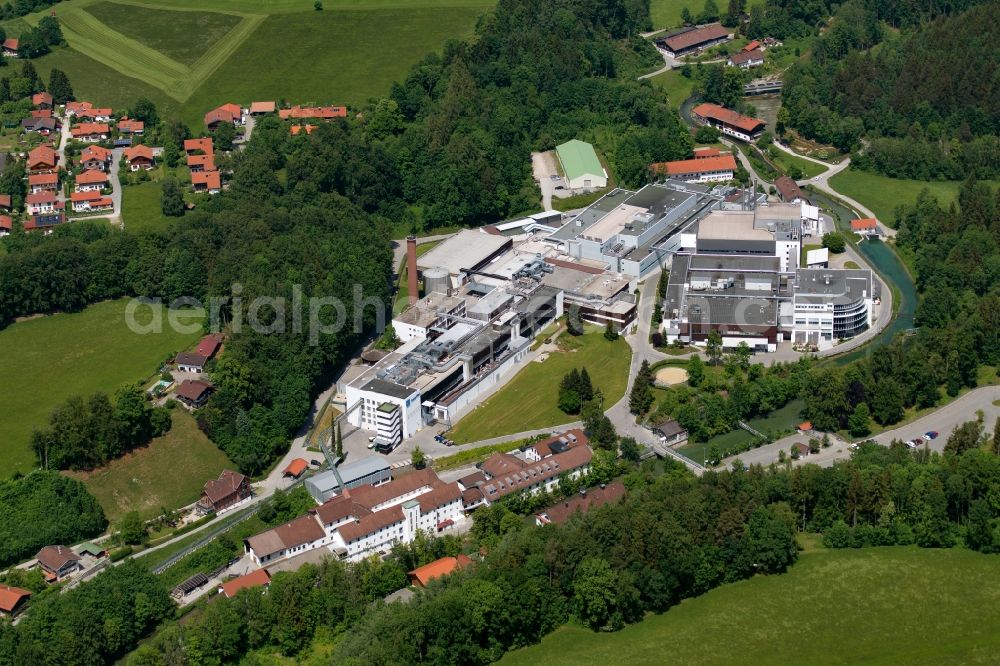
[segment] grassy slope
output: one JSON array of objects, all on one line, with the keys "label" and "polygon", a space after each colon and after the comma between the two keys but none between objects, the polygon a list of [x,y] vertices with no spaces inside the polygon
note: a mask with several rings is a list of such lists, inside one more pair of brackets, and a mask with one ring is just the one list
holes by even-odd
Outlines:
[{"label": "grassy slope", "polygon": [[[106,2],[99,2],[87,7],[85,10],[114,31],[124,34],[184,65],[191,66],[242,20],[240,16],[216,12],[174,11]],[[198,39],[191,39],[190,35],[198,35]]]},{"label": "grassy slope", "polygon": [[29,448],[29,438],[33,426],[45,424],[51,410],[72,395],[101,391],[111,393],[123,384],[149,377],[168,354],[185,348],[198,338],[198,334],[178,334],[165,327],[161,334],[138,335],[131,332],[124,323],[127,299],[96,304],[79,313],[47,316],[17,323],[0,332],[0,373],[4,391],[4,404],[0,426],[0,478],[16,470],[25,472],[34,467],[34,457]]},{"label": "grassy slope", "polygon": [[179,218],[171,218],[163,215],[161,207],[161,198],[162,185],[158,182],[151,181],[144,183],[123,187],[122,215],[126,228],[133,231],[155,231],[170,228]]},{"label": "grassy slope", "polygon": [[[367,11],[325,11],[317,13],[275,15],[266,19],[251,36],[185,103],[181,116],[194,127],[198,126],[205,111],[229,100],[284,99],[306,103],[343,103],[357,105],[374,96],[387,94],[392,83],[403,78],[412,64],[429,52],[439,49],[446,39],[468,37],[483,8],[479,7],[427,8],[414,10],[382,9]],[[281,44],[280,59],[272,49],[261,47],[262,42]]]},{"label": "grassy slope", "polygon": [[675,108],[679,108],[683,101],[691,95],[695,82],[693,77],[689,78],[682,75],[679,70],[670,70],[651,78],[650,81],[654,86],[663,90],[666,94],[670,105]]},{"label": "grassy slope", "polygon": [[588,327],[588,333],[578,338],[563,334],[559,340],[565,351],[550,354],[545,361],[528,363],[507,385],[462,419],[449,435],[455,442],[468,442],[572,422],[578,418],[564,413],[557,406],[559,385],[563,376],[573,368],[587,368],[595,388],[603,390],[606,407],[610,407],[624,395],[631,356],[630,347],[621,339],[611,343],[603,337],[603,331]]},{"label": "grassy slope", "polygon": [[779,149],[774,149],[773,154],[767,153],[771,160],[777,164],[787,173],[792,166],[797,167],[803,175],[799,178],[812,178],[827,171],[828,167],[816,163],[797,156],[791,155]]},{"label": "grassy slope", "polygon": [[[923,181],[891,178],[869,172],[847,169],[830,179],[830,184],[835,190],[855,199],[870,209],[882,222],[893,223],[895,207],[900,204],[913,205],[921,191],[926,188],[937,197],[940,204],[945,207],[955,200],[962,182],[956,181]],[[997,181],[988,181],[993,186],[997,185]]]},{"label": "grassy slope", "polygon": [[129,510],[138,510],[144,519],[159,515],[161,507],[176,508],[186,505],[198,499],[205,481],[217,477],[222,470],[233,465],[226,456],[198,428],[193,417],[179,406],[172,414],[173,426],[165,436],[154,439],[149,445],[112,462],[104,468],[90,472],[69,474],[84,482],[88,489],[98,500],[112,522]]},{"label": "grassy slope", "polygon": [[499,662],[504,666],[533,664],[585,666],[589,664],[853,664],[860,663],[901,664],[992,663],[1000,645],[1000,634],[995,630],[1000,622],[1000,588],[994,583],[1000,573],[1000,559],[960,549],[881,548],[845,551],[818,551],[804,554],[789,573],[730,584],[688,601],[660,616],[653,616],[616,634],[599,634],[577,627],[562,627],[536,646],[514,652]]}]

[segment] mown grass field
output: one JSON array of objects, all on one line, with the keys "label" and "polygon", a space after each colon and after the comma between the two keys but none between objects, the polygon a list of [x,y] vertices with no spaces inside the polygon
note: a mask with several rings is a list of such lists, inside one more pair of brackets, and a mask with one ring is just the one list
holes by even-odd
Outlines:
[{"label": "mown grass field", "polygon": [[128,511],[137,510],[144,519],[153,518],[161,513],[161,507],[175,509],[197,500],[206,481],[217,476],[224,469],[234,467],[226,455],[199,430],[193,417],[179,405],[172,413],[172,428],[165,436],[154,439],[148,446],[136,450],[100,469],[92,472],[73,472],[67,474],[81,480],[97,499],[112,522]]},{"label": "mown grass field", "polygon": [[780,167],[788,175],[793,166],[798,169],[801,174],[795,179],[810,179],[827,171],[828,167],[811,161],[798,156],[791,155],[779,149],[775,148],[768,151],[768,157]]},{"label": "mown grass field", "polygon": [[586,334],[577,338],[564,333],[558,339],[561,351],[550,353],[544,361],[527,363],[508,384],[463,418],[449,433],[449,437],[456,442],[463,443],[573,422],[579,417],[563,413],[557,406],[559,385],[564,375],[574,368],[587,368],[595,389],[603,391],[605,408],[610,407],[624,395],[632,350],[622,338],[611,343],[603,337],[603,329],[588,327]]},{"label": "mown grass field", "polygon": [[[958,191],[962,183],[958,181],[923,181],[891,178],[874,173],[850,169],[846,169],[830,178],[830,185],[837,191],[856,200],[871,210],[880,220],[889,224],[893,223],[896,206],[902,204],[910,206],[914,204],[920,192],[926,188],[937,198],[940,205],[945,208],[956,199]],[[995,188],[1000,182],[996,181],[986,181]]]},{"label": "mown grass field", "polygon": [[[53,66],[67,71],[77,97],[123,109],[143,95],[152,99],[166,118],[175,114],[199,131],[204,113],[225,101],[247,103],[256,99],[283,99],[295,103],[343,103],[356,105],[389,92],[391,83],[403,78],[413,63],[441,47],[447,39],[469,37],[479,16],[495,3],[491,0],[341,0],[325,1],[323,11],[315,11],[309,0],[201,0],[149,0],[145,2],[102,0],[75,0],[60,7],[58,14],[69,46],[34,61],[43,78]],[[16,35],[48,13],[44,11],[3,24],[8,35]]]},{"label": "mown grass field", "polygon": [[679,70],[669,70],[649,79],[653,86],[662,90],[666,93],[669,104],[675,108],[679,108],[682,103],[691,95],[696,82],[693,77],[684,77]]},{"label": "mown grass field", "polygon": [[[78,313],[46,316],[16,323],[0,331],[0,376],[3,386],[4,404],[0,421],[0,478],[16,471],[26,472],[36,466],[29,444],[32,427],[46,424],[50,411],[72,395],[89,395],[98,391],[112,393],[123,384],[140,380],[152,375],[167,356],[188,346],[200,336],[174,332],[165,325],[163,332],[140,335],[131,332],[125,323],[126,299],[95,304]],[[149,310],[145,307],[136,318],[148,322]]]},{"label": "mown grass field", "polygon": [[613,664],[934,664],[994,664],[1000,645],[1000,587],[995,583],[1000,572],[1000,558],[960,549],[933,550],[910,547],[891,547],[844,551],[817,550],[804,553],[788,573],[776,576],[760,576],[716,589],[614,634],[600,634],[575,626],[563,626],[537,645],[511,653],[499,662],[503,666],[536,664],[578,666]]},{"label": "mown grass field", "polygon": [[162,185],[158,182],[151,181],[140,184],[124,186],[122,190],[122,213],[124,226],[131,231],[161,231],[171,228],[180,218],[174,218],[163,215],[161,206]]}]

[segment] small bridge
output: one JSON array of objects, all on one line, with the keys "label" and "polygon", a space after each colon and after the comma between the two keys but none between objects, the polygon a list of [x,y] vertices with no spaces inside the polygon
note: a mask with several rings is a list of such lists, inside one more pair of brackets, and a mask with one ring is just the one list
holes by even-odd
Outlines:
[{"label": "small bridge", "polygon": [[772,81],[755,81],[744,85],[744,95],[749,96],[781,92],[784,83],[780,80],[774,80]]}]

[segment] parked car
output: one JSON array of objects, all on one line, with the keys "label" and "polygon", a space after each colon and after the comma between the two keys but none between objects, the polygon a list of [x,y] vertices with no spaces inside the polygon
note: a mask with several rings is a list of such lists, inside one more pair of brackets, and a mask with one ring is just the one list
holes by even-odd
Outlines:
[{"label": "parked car", "polygon": [[561,178],[560,176],[556,174],[553,174],[550,176],[551,180],[556,181],[560,180]]},{"label": "parked car", "polygon": [[939,435],[940,434],[936,431],[930,430],[932,431],[929,431],[924,434],[924,438],[928,440],[928,441],[936,439]]},{"label": "parked car", "polygon": [[316,459],[312,459],[310,462],[311,465],[317,467],[321,466],[321,462],[320,461]]},{"label": "parked car", "polygon": [[368,449],[372,449],[376,446],[374,438],[371,438],[368,443],[367,446]]}]

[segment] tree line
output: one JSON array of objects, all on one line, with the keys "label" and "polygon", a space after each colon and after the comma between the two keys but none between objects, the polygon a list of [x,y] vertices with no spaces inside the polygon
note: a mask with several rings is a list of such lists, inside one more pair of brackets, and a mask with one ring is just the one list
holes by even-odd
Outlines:
[{"label": "tree line", "polygon": [[58,469],[88,470],[101,466],[135,448],[149,443],[152,438],[163,435],[170,429],[171,420],[168,408],[150,406],[140,386],[129,385],[118,389],[113,403],[107,394],[98,392],[88,398],[73,396],[52,411],[47,428],[36,428],[31,435],[31,446],[42,469]]},{"label": "tree line", "polygon": [[0,568],[30,558],[43,546],[55,544],[71,545],[101,534],[108,524],[102,508],[80,481],[47,471],[36,471],[26,475],[17,475],[7,480],[0,481],[0,506],[4,507],[0,515]]},{"label": "tree line", "polygon": [[[914,5],[908,19],[898,16],[901,3],[853,2],[842,4],[824,34],[814,40],[813,57],[797,63],[787,72],[782,93],[786,124],[808,138],[833,145],[846,152],[860,148],[862,136],[870,140],[857,156],[857,166],[895,177],[930,179],[992,178],[1000,174],[1000,144],[995,136],[1000,132],[1000,91],[990,77],[1000,64],[1000,52],[995,45],[1000,34],[1000,9],[995,3],[967,2],[949,3],[944,7]],[[889,28],[895,24],[904,26],[901,35]],[[927,24],[917,19],[936,18]]]}]

